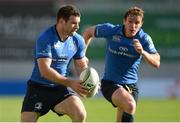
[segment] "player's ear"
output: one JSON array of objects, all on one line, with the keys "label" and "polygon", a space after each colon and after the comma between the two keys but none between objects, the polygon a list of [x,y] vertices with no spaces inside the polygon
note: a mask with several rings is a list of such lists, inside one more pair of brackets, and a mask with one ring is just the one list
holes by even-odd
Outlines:
[{"label": "player's ear", "polygon": [[124,25],[126,20],[124,19],[123,19],[123,23]]},{"label": "player's ear", "polygon": [[142,19],[141,26],[141,28],[144,22]]},{"label": "player's ear", "polygon": [[64,23],[64,19],[62,18],[61,17],[58,21],[58,23],[64,24],[62,23]]},{"label": "player's ear", "polygon": [[141,20],[141,27],[143,25],[144,21],[143,17]]}]

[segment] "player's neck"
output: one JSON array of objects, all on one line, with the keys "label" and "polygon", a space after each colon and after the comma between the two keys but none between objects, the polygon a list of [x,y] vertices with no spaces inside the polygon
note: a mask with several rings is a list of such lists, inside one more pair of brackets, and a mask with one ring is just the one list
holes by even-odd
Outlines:
[{"label": "player's neck", "polygon": [[58,36],[63,43],[68,37],[69,36],[65,33],[66,32],[62,30],[64,29],[60,28],[62,27],[57,24],[56,27],[56,31],[57,29]]}]

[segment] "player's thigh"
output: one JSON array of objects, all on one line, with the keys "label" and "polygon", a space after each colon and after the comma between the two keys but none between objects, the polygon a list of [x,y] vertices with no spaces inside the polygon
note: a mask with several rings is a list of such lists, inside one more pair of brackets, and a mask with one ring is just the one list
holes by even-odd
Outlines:
[{"label": "player's thigh", "polygon": [[78,114],[81,113],[85,115],[86,115],[86,111],[84,106],[82,102],[78,96],[74,95],[70,96],[55,106],[54,109],[57,113],[62,114],[66,114],[70,116],[73,116]]},{"label": "player's thigh", "polygon": [[40,115],[38,113],[34,112],[22,112],[21,115],[21,122],[36,122],[38,119]]},{"label": "player's thigh", "polygon": [[124,86],[121,86],[117,89],[116,90],[112,95],[112,102],[117,106],[121,108],[125,108],[126,109],[130,107],[134,108],[136,103],[135,102],[135,101],[132,95],[127,91],[122,87]]}]

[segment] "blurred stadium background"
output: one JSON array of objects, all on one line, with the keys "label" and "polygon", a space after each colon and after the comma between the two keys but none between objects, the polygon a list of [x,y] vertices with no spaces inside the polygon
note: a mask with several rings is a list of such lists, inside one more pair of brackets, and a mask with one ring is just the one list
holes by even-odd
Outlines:
[{"label": "blurred stadium background", "polygon": [[[161,56],[161,66],[158,70],[150,67],[144,62],[140,65],[139,74],[140,98],[147,99],[162,99],[175,100],[180,104],[180,0],[153,0],[149,1],[143,0],[95,0],[97,1],[89,0],[0,0],[0,101],[0,121],[15,121],[16,119],[12,117],[5,119],[2,114],[6,107],[1,103],[3,99],[10,100],[17,96],[21,101],[26,89],[26,82],[31,74],[33,63],[33,48],[36,38],[40,32],[50,25],[55,24],[57,8],[64,4],[73,4],[79,7],[82,14],[79,32],[80,33],[87,27],[98,23],[111,22],[115,24],[121,23],[123,14],[130,6],[141,6],[145,11],[145,22],[143,27],[152,37],[155,45]],[[97,69],[101,77],[104,65],[104,48],[105,44],[104,40],[98,41],[94,38],[94,43],[91,44],[89,50],[88,48],[87,56],[90,60],[90,65]],[[177,117],[176,121],[180,121],[180,112],[178,112]],[[70,76],[74,77],[73,71],[70,67]],[[96,97],[101,99],[101,93]],[[178,105],[176,110],[180,110],[180,105]],[[7,109],[11,109],[9,104]],[[16,112],[20,112],[19,108]]]}]

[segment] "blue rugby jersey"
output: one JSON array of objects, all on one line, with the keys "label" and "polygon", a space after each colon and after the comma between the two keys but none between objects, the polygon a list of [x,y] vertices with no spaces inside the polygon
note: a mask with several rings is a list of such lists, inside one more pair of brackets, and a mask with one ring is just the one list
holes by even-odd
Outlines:
[{"label": "blue rugby jersey", "polygon": [[104,75],[102,79],[113,81],[113,82],[121,84],[127,84],[136,83],[138,79],[138,70],[142,57],[135,49],[133,46],[133,39],[138,39],[142,45],[145,51],[146,51],[150,53],[155,53],[157,52],[155,48],[152,40],[150,36],[141,29],[140,30],[133,38],[127,38],[124,34],[123,29],[123,25],[114,25],[109,23],[106,23],[102,24],[98,24],[96,27],[95,33],[95,37],[101,38],[105,38],[106,40],[106,61],[105,66]]},{"label": "blue rugby jersey", "polygon": [[44,78],[40,75],[40,73],[37,61],[38,58],[51,58],[52,60],[51,67],[53,68],[59,73],[64,76],[67,76],[67,69],[71,59],[80,59],[84,57],[85,55],[85,42],[83,38],[77,33],[76,32],[73,36],[69,36],[63,43],[60,39],[56,29],[55,26],[51,26],[42,33],[39,37],[36,42],[34,54],[34,66],[32,74],[30,78],[31,80],[42,84],[46,84],[49,86],[54,86],[58,85]]}]

